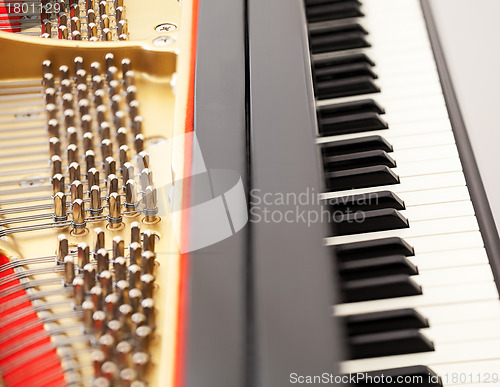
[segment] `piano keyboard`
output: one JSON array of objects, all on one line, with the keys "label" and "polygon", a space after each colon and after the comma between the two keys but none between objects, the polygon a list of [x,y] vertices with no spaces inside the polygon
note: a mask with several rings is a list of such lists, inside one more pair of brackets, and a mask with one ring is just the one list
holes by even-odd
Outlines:
[{"label": "piano keyboard", "polygon": [[322,152],[327,192],[321,195],[336,217],[336,235],[326,239],[326,244],[336,248],[340,278],[341,303],[334,306],[334,315],[344,321],[348,334],[347,343],[349,358],[340,365],[342,372],[348,374],[362,373],[406,376],[424,375],[422,386],[455,385],[478,385],[497,374],[500,366],[500,306],[499,297],[467,187],[433,55],[420,2],[416,0],[372,0],[339,2],[306,0],[319,131],[317,142]]}]

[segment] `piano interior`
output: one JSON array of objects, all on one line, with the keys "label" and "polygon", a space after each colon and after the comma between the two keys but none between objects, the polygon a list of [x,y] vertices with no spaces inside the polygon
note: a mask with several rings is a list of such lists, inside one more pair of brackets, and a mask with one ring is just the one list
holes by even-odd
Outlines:
[{"label": "piano interior", "polygon": [[[271,387],[310,384],[372,386],[386,383],[413,386],[473,386],[500,382],[500,243],[495,198],[476,146],[478,134],[468,127],[460,95],[456,93],[438,7],[429,0],[0,0],[0,313],[0,387],[71,386]],[[457,10],[468,11],[460,1]]]}]

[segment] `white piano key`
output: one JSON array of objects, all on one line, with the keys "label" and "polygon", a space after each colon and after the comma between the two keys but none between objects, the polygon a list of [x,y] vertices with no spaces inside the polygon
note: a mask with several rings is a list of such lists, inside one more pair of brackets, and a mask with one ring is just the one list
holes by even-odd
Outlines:
[{"label": "white piano key", "polygon": [[413,354],[391,356],[367,359],[352,360],[341,363],[341,369],[343,373],[351,373],[363,371],[370,371],[388,368],[388,365],[393,368],[402,367],[412,364],[424,364],[431,367],[437,364],[441,364],[479,360],[489,360],[493,358],[500,358],[500,339],[492,339],[490,340],[483,340],[442,344],[436,347],[436,351]]},{"label": "white piano key", "polygon": [[482,320],[452,323],[444,325],[431,325],[430,328],[425,328],[420,330],[425,336],[436,344],[451,343],[465,341],[495,339],[500,339],[500,321],[499,317],[494,319]]},{"label": "white piano key", "polygon": [[393,172],[399,176],[402,180],[408,177],[426,175],[462,171],[462,166],[458,158],[448,158],[450,159],[436,160],[423,160],[420,162],[403,163],[399,164],[396,168],[392,168]]},{"label": "white piano key", "polygon": [[326,245],[336,245],[346,243],[350,243],[390,237],[411,238],[415,238],[430,236],[434,236],[442,234],[452,234],[478,230],[479,228],[475,216],[462,216],[464,217],[447,218],[431,220],[417,221],[410,222],[410,228],[384,231],[372,232],[359,234],[338,236],[326,238]]},{"label": "white piano key", "polygon": [[426,253],[444,251],[452,249],[469,248],[476,248],[483,247],[484,245],[480,232],[476,230],[466,232],[458,233],[435,235],[420,237],[410,237],[406,239],[414,248],[417,253]]},{"label": "white piano key", "polygon": [[425,294],[430,288],[447,286],[455,284],[459,284],[472,283],[484,281],[493,281],[493,276],[490,265],[487,262],[486,264],[457,267],[450,267],[434,270],[421,271],[419,275],[411,277],[420,285],[421,285]]},{"label": "white piano key", "polygon": [[478,248],[455,250],[442,251],[433,253],[419,253],[417,252],[415,256],[407,257],[413,264],[417,266],[420,272],[428,270],[432,270],[449,267],[456,267],[483,264],[489,264],[488,258],[484,248]]},{"label": "white piano key", "polygon": [[409,149],[397,150],[389,154],[396,160],[397,164],[403,164],[413,162],[420,162],[423,158],[426,160],[437,160],[449,158],[459,158],[457,149],[455,144],[448,144],[444,145],[440,145],[428,147],[428,152],[425,153],[418,149]]},{"label": "white piano key", "polygon": [[367,313],[404,308],[418,308],[432,306],[437,306],[492,300],[498,300],[498,293],[494,282],[493,281],[462,284],[458,284],[450,286],[425,289],[423,294],[414,296],[351,303],[334,305],[334,314],[338,316],[343,316],[363,313]]},{"label": "white piano key", "polygon": [[458,322],[462,322],[493,319],[497,319],[500,318],[500,304],[497,299],[492,298],[487,300],[475,300],[471,302],[463,302],[455,303],[420,306],[415,309],[423,316],[428,319],[430,326],[436,326],[450,324]]},{"label": "white piano key", "polygon": [[445,218],[450,217],[473,216],[474,212],[473,206],[471,200],[466,200],[464,201],[454,201],[443,203],[431,204],[407,207],[406,210],[399,211],[411,222],[416,221]]}]

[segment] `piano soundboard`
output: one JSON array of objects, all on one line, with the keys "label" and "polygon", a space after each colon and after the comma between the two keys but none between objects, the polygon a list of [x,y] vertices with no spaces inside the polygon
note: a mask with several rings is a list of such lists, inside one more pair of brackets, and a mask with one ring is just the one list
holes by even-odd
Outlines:
[{"label": "piano soundboard", "polygon": [[22,1],[0,0],[0,265],[0,386],[70,386],[275,387],[296,385],[476,386],[500,383],[500,240],[454,89],[430,0],[36,0]]}]

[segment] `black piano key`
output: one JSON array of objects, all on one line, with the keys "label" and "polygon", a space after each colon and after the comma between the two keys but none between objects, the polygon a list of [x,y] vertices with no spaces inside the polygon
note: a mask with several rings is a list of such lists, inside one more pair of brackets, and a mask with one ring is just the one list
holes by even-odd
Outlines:
[{"label": "black piano key", "polygon": [[392,256],[388,256],[343,262],[339,262],[338,267],[341,279],[344,280],[351,280],[376,277],[400,274],[405,274],[410,276],[419,274],[416,266],[409,261],[404,255],[393,255]]},{"label": "black piano key", "polygon": [[328,67],[323,67],[315,68],[313,72],[315,82],[320,82],[338,79],[347,78],[358,76],[368,76],[376,80],[378,77],[372,70],[372,64],[367,62],[361,62],[359,63],[350,63],[337,65],[333,65]]},{"label": "black piano key", "polygon": [[318,82],[315,85],[316,96],[320,99],[338,98],[347,96],[377,93],[381,91],[374,82],[374,78],[370,76],[356,76],[347,78],[330,80]]},{"label": "black piano key", "polygon": [[358,48],[370,47],[370,45],[365,38],[368,33],[362,26],[357,23],[353,23],[353,24],[329,26],[324,28],[312,30],[310,32],[310,46],[313,54]]},{"label": "black piano key", "polygon": [[335,141],[321,144],[322,155],[325,157],[350,153],[374,150],[382,150],[386,152],[392,152],[393,148],[391,144],[381,136],[377,135],[369,136],[351,139]]},{"label": "black piano key", "polygon": [[391,298],[418,295],[422,294],[422,290],[420,286],[413,281],[408,275],[400,274],[387,276],[347,281],[343,282],[341,286],[344,302],[356,302]]},{"label": "black piano key", "polygon": [[334,20],[346,18],[359,17],[364,16],[360,9],[361,4],[357,1],[338,1],[336,2],[327,2],[313,5],[307,3],[306,14],[309,23],[331,20]]},{"label": "black piano key", "polygon": [[369,358],[404,354],[425,352],[434,351],[434,346],[432,342],[416,329],[403,330],[370,334],[354,336],[350,338],[349,342],[351,350],[351,355],[352,359]]},{"label": "black piano key", "polygon": [[356,195],[332,198],[324,201],[325,205],[329,206],[330,211],[335,212],[340,212],[344,213],[350,211],[367,211],[376,209],[391,208],[398,210],[405,210],[405,204],[397,195],[390,191],[379,191]]},{"label": "black piano key", "polygon": [[381,209],[366,211],[359,211],[348,213],[333,213],[332,218],[336,235],[341,235],[358,234],[370,232],[374,232],[407,228],[409,227],[409,222],[399,211],[391,208],[387,208],[385,209]]},{"label": "black piano key", "polygon": [[[346,1],[344,0],[304,0],[306,7],[317,5],[342,2]],[[357,2],[359,3],[359,1],[355,0],[351,0]]]},{"label": "black piano key", "polygon": [[404,240],[398,237],[392,237],[388,238],[384,238],[365,241],[342,244],[335,246],[336,255],[341,262],[363,259],[377,257],[393,255],[414,256],[414,249]]},{"label": "black piano key", "polygon": [[326,187],[331,191],[337,191],[361,188],[398,184],[400,182],[399,177],[386,166],[373,166],[369,167],[361,168],[325,173]]},{"label": "black piano key", "polygon": [[335,135],[387,129],[389,125],[379,116],[386,112],[376,102],[370,99],[322,106],[317,109],[317,113],[319,129],[319,134],[323,136]]},{"label": "black piano key", "polygon": [[349,54],[332,57],[320,58],[315,58],[312,64],[313,70],[315,73],[323,69],[327,69],[332,68],[338,66],[350,65],[355,64],[365,64],[371,67],[375,66],[375,62],[370,59],[366,54],[362,53],[356,53],[354,54]]},{"label": "black piano key", "polygon": [[428,320],[415,310],[408,308],[406,309],[402,309],[354,315],[345,317],[345,321],[347,332],[349,336],[359,335],[372,333],[385,332],[408,329],[415,329],[428,328],[429,326]]},{"label": "black piano key", "polygon": [[388,155],[385,151],[377,150],[368,151],[348,154],[342,155],[325,157],[323,160],[325,171],[337,171],[341,170],[359,168],[380,165],[384,165],[390,168],[396,167],[396,163],[394,159]]}]

